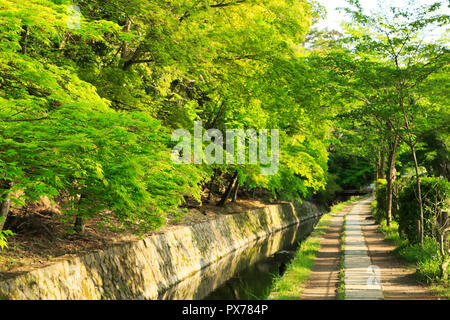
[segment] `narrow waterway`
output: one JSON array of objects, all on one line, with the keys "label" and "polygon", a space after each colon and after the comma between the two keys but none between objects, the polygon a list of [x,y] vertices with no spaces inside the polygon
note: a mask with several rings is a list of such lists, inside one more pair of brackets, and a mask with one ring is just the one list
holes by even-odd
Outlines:
[{"label": "narrow waterway", "polygon": [[319,218],[312,218],[294,226],[279,231],[264,239],[260,239],[243,248],[238,249],[229,255],[220,259],[216,263],[212,264],[165,291],[160,293],[158,299],[203,299],[207,300],[224,299],[230,300],[255,299],[264,299],[269,294],[274,277],[283,273],[286,266],[293,257],[298,246],[312,231]]}]

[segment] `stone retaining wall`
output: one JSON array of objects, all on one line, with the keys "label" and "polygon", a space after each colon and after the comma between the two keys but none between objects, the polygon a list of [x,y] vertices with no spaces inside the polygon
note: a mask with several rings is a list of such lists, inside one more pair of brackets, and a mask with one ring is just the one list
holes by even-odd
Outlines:
[{"label": "stone retaining wall", "polygon": [[229,215],[194,225],[176,228],[163,233],[147,237],[142,240],[113,246],[76,257],[59,258],[51,265],[28,272],[0,282],[0,299],[7,299],[130,299],[156,299],[162,292],[223,257],[259,238],[266,237],[271,233],[319,215],[319,210],[312,204],[305,202],[301,204],[287,204],[273,205],[239,214]]}]

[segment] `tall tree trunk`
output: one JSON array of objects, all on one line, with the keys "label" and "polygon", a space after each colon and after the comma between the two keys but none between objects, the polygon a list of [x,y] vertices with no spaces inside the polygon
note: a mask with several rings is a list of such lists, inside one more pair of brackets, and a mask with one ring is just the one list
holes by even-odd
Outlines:
[{"label": "tall tree trunk", "polygon": [[2,199],[2,201],[0,209],[0,231],[3,230],[3,227],[6,221],[10,208],[11,201],[8,195],[6,197]]},{"label": "tall tree trunk", "polygon": [[[84,232],[85,230],[85,217],[80,213],[76,216],[74,226],[74,231],[79,234]],[[78,206],[81,206],[82,201],[86,199],[86,196],[83,194],[81,194],[80,197],[78,204]]]},{"label": "tall tree trunk", "polygon": [[28,37],[29,33],[29,27],[27,26],[23,26],[23,30],[21,34],[21,38],[20,42],[21,48],[21,52],[24,56],[26,54],[27,46]]},{"label": "tall tree trunk", "polygon": [[[8,193],[7,193],[0,198],[0,231],[3,230],[4,225],[5,223],[10,209],[11,203],[10,197]],[[9,190],[11,187],[11,183],[8,181],[4,180],[0,180],[0,190]]]},{"label": "tall tree trunk", "polygon": [[233,192],[232,198],[232,202],[236,202],[237,201],[237,197],[240,185],[239,184],[238,180],[236,178],[235,186]]},{"label": "tall tree trunk", "polygon": [[214,172],[213,177],[211,179],[209,186],[209,192],[207,198],[207,200],[210,200],[211,198],[212,193],[212,189],[214,185],[215,179],[216,181],[217,171],[219,170],[215,169]]},{"label": "tall tree trunk", "polygon": [[211,124],[209,120],[208,122],[205,129],[210,129],[215,128],[216,125],[218,121],[222,115],[226,108],[225,100],[222,100],[218,111],[214,118],[211,122]]},{"label": "tall tree trunk", "polygon": [[387,179],[386,202],[386,222],[387,226],[390,226],[392,218],[392,206],[393,182],[395,178],[395,158],[399,140],[399,136],[395,134],[393,141],[389,144],[390,146],[389,154],[388,159],[388,171],[386,179]]},{"label": "tall tree trunk", "polygon": [[221,199],[217,204],[217,206],[222,207],[224,206],[231,193],[232,189],[236,182],[238,177],[238,175],[237,171],[236,171],[231,180],[226,190]]},{"label": "tall tree trunk", "polygon": [[[126,58],[128,53],[128,48],[127,43],[125,40],[122,45],[121,56],[122,59],[124,59]],[[131,24],[131,20],[127,20],[125,25],[122,30],[122,32],[124,32],[128,33],[130,30]]]},{"label": "tall tree trunk", "polygon": [[410,146],[412,155],[414,160],[415,171],[416,175],[417,197],[418,202],[419,206],[420,218],[420,230],[418,230],[419,234],[419,237],[421,245],[423,248],[424,232],[424,225],[423,206],[421,192],[421,180],[419,174],[418,162],[417,159],[414,146],[412,143]]},{"label": "tall tree trunk", "polygon": [[74,225],[74,229],[77,234],[80,234],[84,232],[85,230],[85,222],[82,216],[81,215],[77,215],[75,221]]}]

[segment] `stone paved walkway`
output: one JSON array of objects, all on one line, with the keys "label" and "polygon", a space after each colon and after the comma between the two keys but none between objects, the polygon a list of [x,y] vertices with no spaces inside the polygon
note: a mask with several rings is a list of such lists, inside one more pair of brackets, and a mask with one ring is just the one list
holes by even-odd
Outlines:
[{"label": "stone paved walkway", "polygon": [[339,283],[338,275],[341,254],[340,249],[340,242],[344,219],[345,219],[345,247],[344,251],[345,267],[345,299],[350,300],[408,299],[417,300],[439,299],[432,294],[427,286],[419,284],[415,278],[413,269],[407,267],[404,261],[400,260],[392,251],[396,246],[389,241],[384,239],[383,235],[377,231],[378,226],[375,222],[370,211],[370,204],[373,199],[364,199],[346,207],[332,219],[330,226],[321,241],[321,248],[316,257],[314,266],[301,299],[318,299],[322,300],[337,299],[336,290]]},{"label": "stone paved walkway", "polygon": [[432,294],[427,286],[419,284],[414,275],[414,269],[406,267],[405,263],[392,252],[396,248],[393,243],[384,239],[384,235],[377,231],[378,226],[372,216],[370,208],[371,199],[366,199],[358,202],[346,217],[345,270],[345,281],[346,299],[359,299],[414,300],[434,300],[439,298]]},{"label": "stone paved walkway", "polygon": [[380,271],[377,267],[372,265],[368,250],[361,227],[361,214],[370,209],[370,199],[359,201],[346,216],[344,255],[345,261],[345,299],[350,300],[375,300],[384,298],[382,291]]}]

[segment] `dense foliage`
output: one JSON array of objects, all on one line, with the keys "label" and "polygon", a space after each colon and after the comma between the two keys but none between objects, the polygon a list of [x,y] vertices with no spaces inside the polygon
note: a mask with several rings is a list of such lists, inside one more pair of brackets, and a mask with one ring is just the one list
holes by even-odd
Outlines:
[{"label": "dense foliage", "polygon": [[[229,197],[236,199],[239,190],[264,189],[275,199],[313,199],[328,203],[333,202],[336,193],[344,189],[360,189],[377,179],[386,179],[386,190],[377,195],[380,217],[382,211],[390,224],[396,173],[414,172],[418,199],[422,199],[420,173],[449,178],[449,126],[448,93],[444,90],[448,80],[448,48],[444,38],[425,42],[422,37],[429,29],[445,26],[448,20],[439,3],[408,8],[396,8],[368,16],[357,0],[349,0],[346,12],[352,17],[343,34],[311,27],[324,11],[314,1],[268,0],[168,0],[80,0],[75,8],[69,0],[0,0],[0,232],[11,208],[24,207],[46,195],[62,209],[61,217],[81,233],[85,220],[94,217],[115,230],[130,229],[140,234],[159,227],[170,217],[181,214],[181,206],[187,198],[201,202],[214,191],[221,199],[218,204],[225,204]],[[261,175],[262,162],[240,164],[174,164],[170,159],[175,143],[170,136],[175,129],[184,128],[194,133],[194,121],[201,121],[204,129],[279,129],[279,170],[273,175]],[[429,202],[418,202],[421,220]],[[1,232],[0,247],[9,233]]]},{"label": "dense foliage", "polygon": [[[80,21],[76,21],[76,12],[69,10],[72,1],[33,0],[29,1],[0,0],[1,49],[0,54],[0,193],[3,211],[33,201],[45,196],[57,202],[64,211],[63,220],[75,222],[75,229],[82,230],[83,221],[94,216],[102,218],[102,223],[118,229],[127,228],[143,232],[159,227],[167,214],[177,214],[185,196],[200,200],[207,182],[223,184],[238,171],[238,184],[249,188],[266,188],[276,197],[291,199],[309,196],[325,186],[331,121],[316,111],[324,99],[311,90],[320,79],[310,77],[311,69],[303,58],[306,53],[301,45],[317,11],[316,7],[306,1],[154,1],[79,1]],[[177,128],[193,130],[193,120],[202,120],[205,129],[280,129],[280,170],[275,176],[261,176],[258,164],[209,166],[203,165],[175,165],[169,159],[174,142],[170,140],[171,131]]]},{"label": "dense foliage", "polygon": [[397,241],[399,255],[411,262],[417,263],[417,274],[421,280],[428,282],[439,280],[447,281],[449,269],[450,243],[448,212],[450,207],[450,183],[446,178],[425,177],[421,179],[422,194],[422,202],[424,206],[424,241],[421,245],[419,233],[420,211],[415,181],[407,177],[395,181],[394,187],[393,206],[394,220],[392,226],[388,227],[384,218],[386,191],[386,180],[380,178],[377,184],[375,205],[373,212],[376,219],[382,225],[381,230],[391,239]]},{"label": "dense foliage", "polygon": [[[450,195],[450,184],[447,180],[438,178],[423,178],[421,182],[422,188],[422,193],[424,208],[424,228],[425,236],[431,237],[435,236],[434,221],[438,219],[437,215],[442,211],[448,210]],[[399,212],[399,216],[398,220],[399,224],[399,231],[406,235],[411,243],[418,243],[418,222],[420,218],[418,204],[416,200],[417,196],[414,183],[409,183],[401,190],[399,200],[398,198]]]},{"label": "dense foliage", "polygon": [[376,219],[378,223],[381,223],[385,217],[386,207],[386,187],[387,181],[384,179],[378,179],[375,191],[376,209],[375,207],[374,214]]}]

